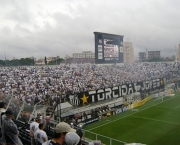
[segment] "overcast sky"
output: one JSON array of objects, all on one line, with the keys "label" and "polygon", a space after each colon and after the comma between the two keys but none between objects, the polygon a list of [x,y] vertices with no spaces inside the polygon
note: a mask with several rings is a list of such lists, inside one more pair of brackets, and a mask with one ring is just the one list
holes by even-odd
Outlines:
[{"label": "overcast sky", "polygon": [[145,49],[152,50],[160,50],[163,57],[164,56],[172,56],[178,47],[180,42],[180,13],[179,8],[180,4],[180,0],[0,0],[0,59],[5,59],[5,52],[8,59],[16,58],[29,57],[33,56],[37,58],[53,56],[58,55],[63,58],[66,54],[72,56],[72,52],[94,51],[94,31],[101,32],[124,35],[124,41],[128,40],[133,43],[136,59],[139,51],[145,51]]}]

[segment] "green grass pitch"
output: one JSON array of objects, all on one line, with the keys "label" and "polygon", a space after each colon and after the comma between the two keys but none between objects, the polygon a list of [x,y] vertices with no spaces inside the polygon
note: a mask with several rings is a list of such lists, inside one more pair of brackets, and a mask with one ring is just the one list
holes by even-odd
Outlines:
[{"label": "green grass pitch", "polygon": [[[136,142],[137,143],[141,143],[149,145],[180,145],[180,93],[178,92],[172,97],[165,97],[163,101],[160,99],[156,101],[152,99],[144,104],[137,108],[140,110],[136,111],[128,110],[128,111],[111,117],[97,122],[84,127],[85,133],[85,137],[94,140],[99,139],[104,145],[124,145],[123,142],[130,143]],[[110,142],[110,140],[101,136],[105,136],[116,140]],[[94,134],[87,132],[89,131],[98,134],[97,136]],[[122,141],[121,143],[117,141]]]}]

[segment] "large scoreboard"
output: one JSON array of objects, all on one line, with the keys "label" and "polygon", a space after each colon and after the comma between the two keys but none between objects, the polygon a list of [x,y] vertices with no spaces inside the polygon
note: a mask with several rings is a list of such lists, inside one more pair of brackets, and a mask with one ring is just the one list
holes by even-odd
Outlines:
[{"label": "large scoreboard", "polygon": [[98,32],[94,32],[95,38],[95,62],[96,64],[111,63],[123,63],[123,37],[125,36],[112,34]]}]

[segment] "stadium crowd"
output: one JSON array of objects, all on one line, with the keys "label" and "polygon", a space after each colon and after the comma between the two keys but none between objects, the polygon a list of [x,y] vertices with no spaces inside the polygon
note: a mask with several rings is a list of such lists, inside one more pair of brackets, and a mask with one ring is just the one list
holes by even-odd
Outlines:
[{"label": "stadium crowd", "polygon": [[[38,117],[30,124],[29,128],[23,129],[18,127],[15,122],[17,122],[14,118],[14,114],[13,110],[8,108],[6,110],[6,105],[4,102],[0,102],[0,121],[1,119],[0,126],[0,145],[49,145],[83,145],[82,141],[82,137],[83,133],[82,133],[81,129],[77,129],[77,130],[70,127],[70,125],[64,122],[61,122],[57,124],[54,130],[53,134],[51,138],[48,138],[47,134],[45,130],[45,124],[41,123],[41,119]],[[25,138],[24,142],[21,141],[21,137],[23,140],[23,135],[25,135],[29,131],[29,135],[25,137]],[[31,138],[31,141],[27,142],[28,138]]]},{"label": "stadium crowd", "polygon": [[0,68],[0,88],[3,93],[8,94],[13,94],[13,97],[20,99],[21,101],[25,101],[29,104],[33,105],[39,102],[48,100],[48,104],[54,104],[58,98],[62,102],[68,101],[68,95],[74,93],[83,91],[100,89],[129,83],[166,77],[166,78],[170,79],[175,77],[179,77],[179,72],[180,64],[175,62],[173,63],[138,63],[119,65],[107,65],[85,64],[75,64],[52,66],[48,66],[16,67],[6,67]]},{"label": "stadium crowd", "polygon": [[[19,67],[10,67],[0,68],[0,92],[3,92],[5,94],[12,94],[14,98],[19,99],[24,102],[24,101],[31,105],[33,105],[41,101],[43,101],[53,105],[59,99],[63,102],[68,101],[68,95],[74,93],[83,91],[100,89],[124,84],[129,83],[160,78],[166,77],[168,79],[176,78],[180,76],[179,74],[180,63],[133,63],[135,64],[115,65],[106,65],[84,64],[78,65],[76,64],[55,66]],[[41,119],[37,116],[34,121],[33,120],[29,127],[28,135],[31,139],[31,145],[81,145],[83,144],[81,140],[83,134],[80,129],[75,130],[68,124],[64,122],[61,122],[57,124],[54,130],[54,133],[51,138],[49,138],[45,129],[45,125]],[[22,143],[21,139],[25,132],[20,132],[20,129],[16,125],[15,120],[13,121],[16,109],[6,109],[6,104],[0,101],[0,123],[1,133],[0,144],[7,144],[12,145],[16,144],[21,145]],[[100,111],[102,115],[109,108],[99,108],[99,110],[94,110],[98,112]],[[99,145],[102,143],[98,141],[94,141],[89,144],[92,145],[96,144]],[[87,115],[85,111],[84,116],[87,120]],[[92,111],[92,116],[94,114]]]}]

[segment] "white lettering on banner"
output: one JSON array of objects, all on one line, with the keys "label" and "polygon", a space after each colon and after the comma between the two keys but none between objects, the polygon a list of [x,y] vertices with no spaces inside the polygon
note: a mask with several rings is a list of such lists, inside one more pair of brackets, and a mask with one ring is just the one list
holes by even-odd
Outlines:
[{"label": "white lettering on banner", "polygon": [[[121,97],[127,95],[135,93],[140,91],[141,88],[147,90],[154,88],[160,87],[164,87],[163,86],[164,83],[162,79],[156,79],[148,81],[133,83],[120,86],[118,86],[110,88],[102,89],[94,91],[90,91],[88,92],[89,94],[89,98],[91,98],[91,102],[95,102],[97,101],[104,100],[108,99]],[[134,97],[128,97],[127,100],[131,102],[133,98]],[[162,84],[161,82],[162,80]]]},{"label": "white lettering on banner", "polygon": [[96,93],[96,91],[89,91],[89,95],[91,95],[92,101],[93,102],[95,102],[95,98],[94,97]]},{"label": "white lettering on banner", "polygon": [[156,80],[148,81],[143,82],[143,84],[142,88],[144,88],[146,90],[153,88],[161,87],[160,86],[160,79],[154,79]]},{"label": "white lettering on banner", "polygon": [[157,83],[156,86],[159,87],[160,87],[160,79],[157,79]]},{"label": "white lettering on banner", "polygon": [[122,93],[121,86],[119,86],[119,96],[122,96]]},{"label": "white lettering on banner", "polygon": [[144,89],[147,89],[147,81],[146,81],[142,84],[144,84]]},{"label": "white lettering on banner", "polygon": [[122,96],[126,95],[127,93],[127,87],[128,86],[124,85],[120,88],[123,88],[121,90]]},{"label": "white lettering on banner", "polygon": [[129,87],[128,94],[130,94],[134,92],[131,84],[129,84]]},{"label": "white lettering on banner", "polygon": [[138,88],[137,83],[134,83],[134,86],[135,92],[139,91]]},{"label": "white lettering on banner", "polygon": [[134,83],[134,86],[135,92],[140,92],[138,91],[142,88],[141,87],[140,85],[137,85],[137,83]]},{"label": "white lettering on banner", "polygon": [[109,99],[107,98],[111,99],[111,96],[112,92],[111,88],[106,88],[105,91],[105,95],[106,97],[104,98]]},{"label": "white lettering on banner", "polygon": [[153,88],[156,88],[156,80],[153,80]]},{"label": "white lettering on banner", "polygon": [[113,87],[112,90],[112,97],[115,98],[119,97],[119,94],[115,94],[115,90],[118,90],[118,87]]},{"label": "white lettering on banner", "polygon": [[147,81],[145,83],[145,87],[144,87],[147,91],[150,87],[150,84],[149,83],[151,82]]},{"label": "white lettering on banner", "polygon": [[102,90],[99,90],[97,91],[97,95],[98,101],[106,99],[104,97],[104,90],[100,89]]},{"label": "white lettering on banner", "polygon": [[149,81],[149,89],[152,89],[153,84],[152,81]]}]

